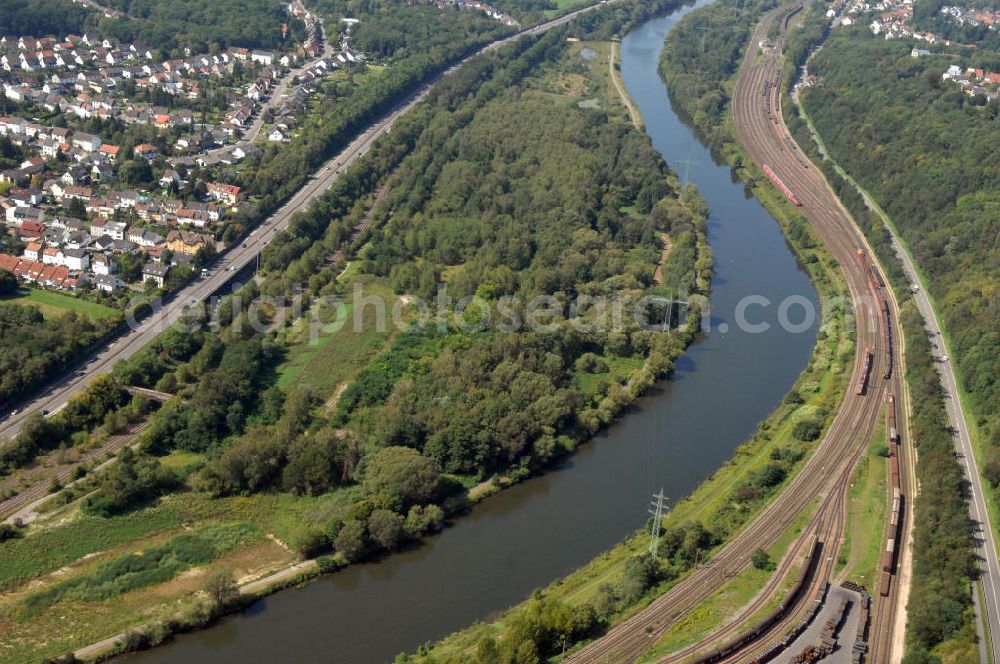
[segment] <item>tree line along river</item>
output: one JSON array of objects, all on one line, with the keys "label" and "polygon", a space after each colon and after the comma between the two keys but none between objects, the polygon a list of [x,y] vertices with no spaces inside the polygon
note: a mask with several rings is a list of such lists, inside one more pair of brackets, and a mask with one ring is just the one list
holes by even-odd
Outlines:
[{"label": "tree line along river", "polygon": [[[779,402],[807,363],[816,338],[816,327],[794,334],[778,326],[778,303],[791,296],[805,297],[818,309],[816,293],[785,241],[775,220],[732,179],[728,166],[716,162],[688,125],[673,111],[657,71],[659,54],[670,28],[684,15],[708,0],[641,24],[624,38],[621,51],[622,75],[654,144],[674,170],[695,184],[710,207],[709,238],[716,264],[712,287],[712,331],[680,360],[674,378],[655,387],[615,424],[556,469],[486,500],[423,545],[376,562],[356,565],[298,588],[281,591],[208,629],[180,636],[165,646],[126,657],[129,662],[204,664],[287,661],[372,663],[390,661],[395,655],[496,614],[621,541],[645,522],[650,494],[661,487],[675,499],[683,497],[721,466]],[[735,324],[738,303],[748,296],[763,296],[772,304],[753,307],[753,323],[771,323],[767,333],[749,333]]]}]

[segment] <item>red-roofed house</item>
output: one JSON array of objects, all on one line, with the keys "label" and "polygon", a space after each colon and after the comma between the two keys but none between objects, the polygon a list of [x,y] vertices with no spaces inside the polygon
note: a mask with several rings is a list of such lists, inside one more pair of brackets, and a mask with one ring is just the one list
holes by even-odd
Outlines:
[{"label": "red-roofed house", "polygon": [[108,144],[102,144],[99,150],[100,154],[107,159],[112,162],[116,161],[119,151],[119,147],[114,145]]},{"label": "red-roofed house", "polygon": [[45,229],[45,225],[42,223],[37,221],[27,220],[22,223],[19,228],[19,236],[23,239],[36,239],[41,237]]},{"label": "red-roofed house", "polygon": [[134,148],[134,152],[137,157],[141,157],[147,160],[151,161],[157,158],[160,154],[157,147],[151,144],[146,143],[138,145]]},{"label": "red-roofed house", "polygon": [[29,242],[25,248],[23,257],[31,261],[37,261],[42,259],[43,249],[43,245],[38,242]]},{"label": "red-roofed house", "polygon": [[217,183],[207,183],[207,191],[210,196],[216,200],[224,201],[230,205],[236,205],[241,198],[241,191],[240,187],[232,185]]}]

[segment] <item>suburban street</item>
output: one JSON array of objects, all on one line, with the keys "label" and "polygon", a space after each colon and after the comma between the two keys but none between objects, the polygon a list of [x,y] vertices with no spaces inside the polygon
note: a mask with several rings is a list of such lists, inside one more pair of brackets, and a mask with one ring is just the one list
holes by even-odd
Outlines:
[{"label": "suburban street", "polygon": [[57,412],[96,375],[109,372],[117,362],[131,357],[181,318],[186,307],[202,302],[223,288],[235,274],[255,261],[261,249],[272,240],[275,234],[286,228],[295,212],[306,209],[311,202],[326,191],[348,167],[365,154],[377,138],[390,129],[395,121],[424,99],[433,85],[442,78],[453,74],[466,62],[484,53],[497,49],[525,35],[536,35],[568,22],[577,16],[600,7],[603,3],[588,6],[542,24],[488,44],[450,67],[416,90],[358,136],[343,150],[320,167],[304,186],[250,235],[223,252],[211,266],[208,276],[196,280],[175,293],[170,301],[131,329],[127,334],[98,349],[73,371],[51,383],[28,402],[20,404],[16,416],[5,412],[0,424],[0,440],[16,435],[28,416],[35,411]]},{"label": "suburban street", "polygon": [[[279,107],[294,78],[300,76],[323,59],[332,57],[335,52],[325,34],[325,28],[323,28],[323,53],[320,58],[310,61],[288,71],[271,91],[268,98],[255,113],[253,122],[243,133],[241,138],[235,145],[243,146],[253,143],[259,136],[264,124],[264,118],[268,110],[272,111]],[[231,150],[234,146],[230,144],[206,151],[205,154],[209,156],[220,156]]]}]

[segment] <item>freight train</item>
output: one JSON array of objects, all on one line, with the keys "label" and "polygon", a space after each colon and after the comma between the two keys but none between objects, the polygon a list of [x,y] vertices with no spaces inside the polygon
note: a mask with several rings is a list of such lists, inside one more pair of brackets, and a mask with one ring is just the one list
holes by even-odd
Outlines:
[{"label": "freight train", "polygon": [[[815,561],[820,547],[818,537],[813,535],[807,550],[807,554],[795,583],[789,590],[781,604],[771,613],[751,628],[723,646],[697,658],[689,664],[712,664],[733,655],[757,639],[775,625],[789,613],[807,587],[807,579]],[[782,646],[780,650],[774,651],[767,659],[762,659],[764,652],[752,661],[756,664],[762,664],[786,647]],[[814,605],[811,612],[813,617],[822,603],[822,597]],[[822,590],[823,594],[828,584],[824,582]],[[795,638],[786,639],[789,643]]]},{"label": "freight train", "polygon": [[781,190],[791,202],[797,206],[802,207],[801,203],[791,191],[766,163],[763,167],[764,171]]},{"label": "freight train", "polygon": [[893,342],[891,312],[888,300],[885,294],[885,282],[875,263],[868,261],[865,249],[857,248],[857,253],[861,266],[867,273],[873,297],[875,301],[880,303],[880,319],[885,357],[885,364],[884,379],[888,381],[891,377],[894,365],[893,360]]},{"label": "freight train", "polygon": [[872,369],[873,361],[873,354],[870,348],[865,350],[864,361],[861,372],[858,378],[856,386],[856,395],[861,396],[865,394],[867,390],[869,377]]},{"label": "freight train", "polygon": [[881,561],[879,591],[881,596],[888,596],[891,579],[895,572],[899,553],[899,543],[905,506],[905,497],[902,491],[900,475],[900,456],[898,447],[901,441],[897,424],[894,394],[887,397],[887,429],[889,461],[889,489],[892,495],[886,544]]}]

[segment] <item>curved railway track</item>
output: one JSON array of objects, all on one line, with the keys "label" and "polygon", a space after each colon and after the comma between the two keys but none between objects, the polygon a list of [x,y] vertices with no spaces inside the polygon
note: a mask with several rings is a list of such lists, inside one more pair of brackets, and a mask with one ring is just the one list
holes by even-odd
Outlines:
[{"label": "curved railway track", "polygon": [[[694,608],[747,565],[753,550],[773,544],[815,499],[820,504],[766,587],[737,615],[700,642],[663,657],[660,662],[682,662],[732,639],[746,630],[748,621],[772,600],[805,543],[815,534],[823,544],[821,556],[811,577],[808,591],[773,625],[743,649],[718,661],[744,661],[780,637],[805,614],[805,606],[820,584],[834,576],[837,553],[843,540],[846,496],[855,467],[878,425],[885,393],[904,394],[896,371],[886,371],[889,360],[881,332],[881,311],[864,264],[857,260],[857,247],[868,245],[821,175],[798,150],[784,126],[780,113],[780,65],[777,58],[784,35],[772,52],[759,57],[755,46],[766,33],[771,21],[790,10],[787,6],[771,11],[759,23],[752,38],[733,93],[732,111],[738,137],[758,166],[769,164],[800,201],[801,210],[843,270],[855,316],[857,349],[871,349],[874,355],[865,393],[860,397],[849,388],[824,438],[798,474],[771,504],[712,558],[640,612],[612,628],[607,634],[567,658],[566,662],[624,662],[637,660],[679,618]],[[898,601],[895,580],[889,598],[878,597],[872,622],[870,662],[888,662]],[[864,369],[864,352],[857,352],[849,386],[857,385]],[[899,311],[889,291],[894,339],[902,339],[897,325]],[[898,399],[900,422],[906,422],[905,399]],[[902,465],[900,476],[909,476],[909,463]]]},{"label": "curved railway track", "polygon": [[[796,145],[783,122],[780,101],[780,46],[762,58],[752,50],[747,54],[734,91],[732,108],[737,134],[755,162],[771,164],[802,202],[802,211],[845,270],[855,307],[866,307],[866,319],[876,319],[876,326],[887,324],[879,320],[880,297],[885,297],[891,309],[890,321],[892,338],[899,340],[891,349],[892,357],[886,357],[884,348],[875,347],[876,365],[872,367],[870,384],[885,382],[891,394],[898,395],[895,405],[900,423],[909,421],[906,409],[905,386],[897,371],[902,366],[899,344],[903,337],[898,326],[898,306],[891,291],[870,282],[867,286],[857,277],[867,277],[861,263],[853,259],[850,253],[860,246],[868,248],[861,233],[834,195],[820,172],[809,164]],[[893,576],[888,597],[876,594],[876,579],[871,580],[874,601],[869,642],[869,662],[890,662],[901,597],[898,588],[898,576]],[[911,519],[913,463],[906,438],[898,448],[900,456],[900,491],[905,497],[903,514],[904,524]],[[758,23],[752,43],[756,43],[764,34],[777,12]],[[907,531],[904,526],[896,543],[899,557],[906,555]],[[859,334],[858,347],[863,347]],[[863,324],[859,314],[858,325]],[[887,372],[890,378],[882,380]]]}]

